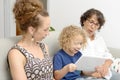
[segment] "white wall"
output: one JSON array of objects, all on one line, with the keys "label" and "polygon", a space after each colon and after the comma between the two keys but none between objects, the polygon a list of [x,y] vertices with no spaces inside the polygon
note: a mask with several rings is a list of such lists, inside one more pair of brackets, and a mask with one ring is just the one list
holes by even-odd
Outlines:
[{"label": "white wall", "polygon": [[14,5],[15,1],[15,0],[5,0],[5,7],[4,5],[5,9],[5,19],[4,17],[5,21],[5,37],[16,36],[16,28],[14,19],[13,10],[12,12],[13,8]]},{"label": "white wall", "polygon": [[80,26],[79,21],[80,15],[88,9],[90,8],[94,8],[98,9],[103,12],[104,15],[106,19],[106,22],[104,26],[103,27],[103,28],[100,33],[101,33],[101,34],[104,38],[106,42],[106,44],[110,47],[116,48],[120,48],[119,42],[120,40],[120,26],[119,22],[120,16],[120,0],[50,0],[48,4],[48,10],[50,14],[51,20],[51,24],[54,28],[55,26],[56,31],[61,31],[63,27],[67,25],[74,24]]},{"label": "white wall", "polygon": [[11,36],[15,36],[16,34],[16,30],[14,18],[12,11],[14,3],[15,0],[0,0],[0,38],[10,37]]},{"label": "white wall", "polygon": [[0,38],[4,37],[4,0],[0,0]]},{"label": "white wall", "polygon": [[[118,0],[48,0],[48,12],[50,13],[51,21],[51,26],[55,27],[56,31],[61,31],[63,27],[68,25],[73,24],[80,26],[79,21],[80,15],[88,9],[90,8],[94,8],[98,9],[102,11],[106,19],[106,22],[102,29],[100,33],[104,38],[106,42],[106,44],[110,47],[116,48],[120,48],[119,42],[120,40],[120,36],[118,36],[120,33],[120,27],[119,21],[120,15],[120,4],[119,6],[120,1]],[[16,0],[0,0],[0,29],[0,38],[6,36],[4,37],[15,36],[15,33],[16,29],[12,11],[14,2]],[[5,15],[4,12],[4,7],[5,9]],[[9,14],[6,14],[7,13]]]}]

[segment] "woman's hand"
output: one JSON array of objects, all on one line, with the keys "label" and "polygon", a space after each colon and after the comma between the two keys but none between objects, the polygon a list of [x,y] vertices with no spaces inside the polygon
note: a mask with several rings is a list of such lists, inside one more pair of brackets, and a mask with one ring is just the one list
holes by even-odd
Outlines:
[{"label": "woman's hand", "polygon": [[101,73],[102,77],[103,77],[108,74],[110,65],[112,64],[112,60],[108,59],[107,59],[103,65],[96,67],[96,71],[100,73]]},{"label": "woman's hand", "polygon": [[103,64],[102,66],[98,66],[96,69],[96,71],[100,73],[102,77],[103,77],[108,74],[109,68],[107,65]]}]

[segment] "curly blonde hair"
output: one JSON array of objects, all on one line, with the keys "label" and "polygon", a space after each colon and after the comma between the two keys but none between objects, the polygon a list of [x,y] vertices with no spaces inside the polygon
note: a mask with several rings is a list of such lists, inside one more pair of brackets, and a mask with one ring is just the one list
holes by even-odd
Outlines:
[{"label": "curly blonde hair", "polygon": [[40,1],[41,0],[16,0],[16,2],[13,9],[13,12],[15,16],[16,22],[17,27],[21,27],[19,28],[24,32],[26,32],[28,27],[31,26],[35,28],[36,28],[40,25],[42,24],[37,16],[39,14],[43,16],[49,16],[47,12],[47,11],[44,10],[43,5]]},{"label": "curly blonde hair", "polygon": [[81,35],[83,38],[83,43],[82,47],[83,49],[86,43],[86,37],[85,33],[80,27],[72,25],[65,27],[62,31],[59,37],[59,41],[61,48],[65,49],[69,49],[71,45],[71,40],[72,42],[75,37],[76,36]]}]

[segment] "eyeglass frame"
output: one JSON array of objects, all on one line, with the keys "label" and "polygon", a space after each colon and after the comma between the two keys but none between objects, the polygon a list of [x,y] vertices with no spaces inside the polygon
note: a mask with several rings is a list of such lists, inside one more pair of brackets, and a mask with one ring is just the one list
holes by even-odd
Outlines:
[{"label": "eyeglass frame", "polygon": [[99,27],[101,25],[99,23],[95,23],[93,20],[87,19],[88,22],[92,25]]}]

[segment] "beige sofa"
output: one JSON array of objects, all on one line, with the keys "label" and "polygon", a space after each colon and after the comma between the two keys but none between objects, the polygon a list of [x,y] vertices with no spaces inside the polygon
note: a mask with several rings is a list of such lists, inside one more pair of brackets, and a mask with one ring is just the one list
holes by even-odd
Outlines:
[{"label": "beige sofa", "polygon": [[[22,37],[20,36],[16,36],[18,37],[13,37],[4,39],[0,39],[0,80],[11,80],[9,70],[7,63],[7,53],[12,46],[16,43],[17,43],[17,41]],[[58,39],[57,41],[58,37],[58,34],[60,33],[56,32],[50,32],[50,35],[43,41],[47,44],[48,44],[50,54],[51,58],[53,55],[59,48]],[[110,51],[114,57],[119,57],[120,59],[120,49],[118,49],[110,48]],[[110,80],[120,80],[120,74],[118,74],[114,73],[112,79]]]}]

